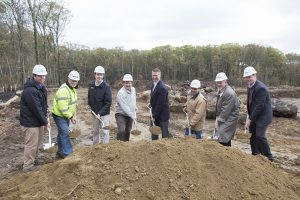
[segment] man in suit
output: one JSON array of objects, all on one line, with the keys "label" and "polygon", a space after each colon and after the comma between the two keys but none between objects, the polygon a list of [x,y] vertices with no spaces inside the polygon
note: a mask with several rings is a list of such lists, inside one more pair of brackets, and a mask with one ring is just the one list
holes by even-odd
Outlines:
[{"label": "man in suit", "polygon": [[261,154],[267,157],[271,161],[273,161],[273,157],[266,137],[266,131],[268,126],[272,120],[272,111],[271,104],[270,95],[267,88],[265,84],[257,79],[256,74],[256,70],[251,66],[245,68],[243,76],[248,85],[247,106],[248,113],[248,117],[246,123],[246,127],[249,128],[249,132],[252,134],[250,138],[250,143],[251,147],[252,155],[256,155]]},{"label": "man in suit", "polygon": [[[161,79],[161,71],[157,68],[156,68],[152,70],[152,77],[153,83],[151,89],[151,93],[150,104],[151,106],[154,123],[155,125],[160,127],[162,132],[162,138],[168,138],[169,136],[168,126],[169,122],[169,115],[170,117],[169,108],[168,89],[164,83]],[[152,133],[152,140],[158,140],[158,135],[153,135]]]},{"label": "man in suit", "polygon": [[236,129],[237,121],[238,123],[239,113],[240,103],[238,98],[235,92],[229,85],[227,81],[228,80],[227,75],[223,72],[221,72],[216,75],[216,77],[215,81],[218,88],[218,93],[216,107],[216,119],[215,123],[216,133],[217,134],[219,143],[225,146],[231,146],[231,141],[234,136]]}]

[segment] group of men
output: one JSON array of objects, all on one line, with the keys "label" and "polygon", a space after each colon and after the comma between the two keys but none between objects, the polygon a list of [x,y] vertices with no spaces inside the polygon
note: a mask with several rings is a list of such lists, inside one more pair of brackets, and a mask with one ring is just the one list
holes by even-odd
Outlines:
[{"label": "group of men", "polygon": [[[20,113],[20,122],[25,139],[23,171],[28,171],[34,169],[36,165],[36,159],[42,144],[42,140],[45,127],[50,129],[49,117],[50,113],[47,101],[47,91],[44,84],[47,73],[46,68],[42,65],[35,65],[32,72],[33,77],[26,81],[21,98]],[[256,70],[251,66],[244,69],[244,78],[248,85],[248,93],[247,104],[248,114],[246,126],[252,134],[250,139],[251,149],[253,155],[261,154],[267,157],[273,162],[273,159],[266,136],[266,130],[272,119],[272,112],[269,93],[266,86],[256,78]],[[58,150],[56,154],[56,158],[64,158],[73,152],[73,148],[69,135],[69,122],[76,124],[77,89],[80,76],[78,72],[73,70],[69,74],[65,83],[60,86],[55,95],[51,112],[58,131],[57,140]],[[101,142],[101,137],[103,143],[109,143],[110,138],[109,129],[110,108],[112,103],[112,93],[111,88],[108,83],[104,81],[105,69],[101,66],[97,66],[94,71],[94,80],[90,81],[88,85],[88,104],[92,113],[92,125],[93,145],[97,144]],[[239,115],[239,100],[235,92],[228,84],[226,74],[222,72],[217,74],[215,81],[218,91],[216,107],[215,135],[218,142],[225,146],[231,146],[231,141],[236,130],[237,122]],[[129,74],[125,74],[123,78],[123,87],[117,92],[116,101],[115,117],[118,129],[117,140],[125,141],[129,141],[131,129],[137,118],[136,93],[135,89],[132,85],[133,81],[133,77]],[[169,108],[168,89],[161,79],[161,72],[158,68],[152,69],[152,82],[150,98],[150,103],[152,114],[152,124],[160,127],[163,138],[169,138],[169,130],[168,130],[170,114]],[[204,126],[206,114],[207,101],[200,91],[201,85],[200,81],[196,79],[191,82],[190,87],[191,91],[188,95],[186,106],[187,115],[189,119],[185,131],[185,135],[194,134],[197,139],[202,138],[202,131]],[[158,140],[158,135],[152,135],[152,140]],[[103,131],[103,136],[100,135],[100,127]]]}]

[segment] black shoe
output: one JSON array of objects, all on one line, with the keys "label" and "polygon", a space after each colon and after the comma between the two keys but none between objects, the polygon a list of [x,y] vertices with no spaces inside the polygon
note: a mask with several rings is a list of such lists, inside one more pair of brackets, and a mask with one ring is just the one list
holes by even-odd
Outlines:
[{"label": "black shoe", "polygon": [[64,159],[66,157],[64,155],[58,152],[56,154],[56,158],[60,159]]}]

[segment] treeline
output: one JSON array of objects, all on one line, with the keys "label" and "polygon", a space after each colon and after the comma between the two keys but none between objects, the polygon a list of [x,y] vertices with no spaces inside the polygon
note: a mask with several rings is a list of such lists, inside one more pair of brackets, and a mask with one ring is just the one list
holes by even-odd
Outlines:
[{"label": "treeline", "polygon": [[70,44],[62,44],[61,36],[66,24],[70,19],[72,13],[61,4],[56,1],[2,0],[0,4],[0,74],[1,80],[0,85],[21,85],[31,74],[32,67],[37,63],[45,65],[49,73],[47,80],[47,85],[57,85],[63,81],[70,70],[75,69],[81,73],[81,84],[86,85],[87,81],[93,78],[93,70],[98,65],[105,66],[107,79],[110,83],[119,79],[126,73],[131,73],[135,79],[151,79],[151,69],[158,67],[163,71],[163,79],[182,81],[198,78],[202,81],[213,81],[217,72],[224,71],[229,77],[231,84],[242,85],[242,72],[246,65],[253,65],[258,71],[259,77],[269,85],[289,85],[300,86],[300,54],[284,54],[277,49],[254,44],[243,45],[235,44],[225,44],[217,46],[195,46],[187,45],[179,47],[173,47],[169,45],[156,47],[150,50],[125,50],[121,47],[110,49],[101,48],[91,49],[82,45]]}]

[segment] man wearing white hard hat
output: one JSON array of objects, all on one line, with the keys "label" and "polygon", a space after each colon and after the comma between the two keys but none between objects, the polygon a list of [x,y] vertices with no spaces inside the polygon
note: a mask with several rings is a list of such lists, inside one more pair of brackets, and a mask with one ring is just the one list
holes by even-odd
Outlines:
[{"label": "man wearing white hard hat", "polygon": [[48,107],[47,100],[47,92],[46,88],[44,84],[46,77],[47,73],[46,68],[42,65],[35,65],[32,72],[33,76],[32,78],[28,79],[24,85],[24,89],[21,96],[20,107],[20,123],[22,127],[22,131],[24,134],[25,139],[24,156],[23,171],[29,171],[35,169],[35,165],[38,154],[39,147],[41,147],[43,139],[44,127],[46,126],[51,127],[47,119],[47,111]]},{"label": "man wearing white hard hat", "polygon": [[185,130],[185,135],[189,135],[189,130],[191,130],[191,134],[195,134],[196,139],[201,139],[202,132],[204,125],[206,116],[206,112],[207,102],[205,98],[201,93],[200,90],[201,84],[199,80],[196,79],[191,82],[190,86],[191,90],[190,94],[188,95],[188,99],[186,105],[186,110],[188,115],[190,128],[187,124],[187,128]]},{"label": "man wearing white hard hat", "polygon": [[236,129],[237,124],[239,115],[239,111],[240,105],[239,100],[235,92],[228,84],[227,79],[228,79],[226,74],[222,72],[221,72],[216,75],[216,77],[215,81],[218,89],[218,93],[216,107],[216,120],[215,122],[216,136],[218,139],[219,143],[220,143],[225,146],[231,146],[231,141],[234,136]]},{"label": "man wearing white hard hat", "polygon": [[69,73],[67,83],[62,84],[56,93],[53,102],[52,112],[53,118],[56,124],[58,132],[57,140],[58,150],[56,154],[56,158],[64,158],[73,152],[73,148],[70,140],[69,133],[69,124],[70,120],[73,124],[76,124],[76,116],[75,116],[77,104],[77,93],[76,88],[78,87],[78,83],[80,79],[80,74],[74,70]]},{"label": "man wearing white hard hat", "polygon": [[251,133],[250,142],[252,154],[255,155],[261,154],[267,157],[271,161],[273,161],[273,156],[272,156],[268,141],[266,137],[266,131],[268,126],[272,120],[272,111],[270,95],[268,91],[267,86],[262,82],[258,80],[256,76],[257,72],[252,66],[249,66],[244,69],[243,79],[247,82],[248,86],[247,97],[247,107],[248,115],[246,123],[246,127],[249,128],[249,132]]},{"label": "man wearing white hard hat", "polygon": [[[100,126],[107,127],[109,126],[110,110],[111,105],[112,101],[112,94],[111,89],[108,83],[104,81],[105,71],[105,69],[101,66],[97,66],[94,71],[94,75],[95,79],[89,82],[88,89],[88,104],[93,112],[95,113],[97,117],[96,118],[93,114],[92,117],[93,123],[92,127],[93,143],[95,145],[101,142],[99,130]],[[109,130],[110,129],[107,128],[103,129],[103,143],[109,143]],[[100,121],[101,120],[98,119],[101,119],[103,123],[101,126]]]},{"label": "man wearing white hard hat", "polygon": [[125,141],[129,141],[130,137],[130,133],[132,126],[133,120],[136,120],[136,94],[135,89],[132,85],[133,79],[131,75],[129,74],[125,74],[123,78],[123,87],[119,90],[117,95],[116,98],[116,112],[115,116],[117,124],[118,130],[117,136],[117,140]]}]

